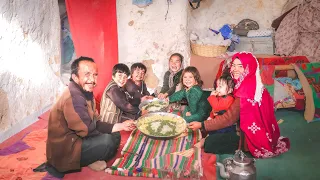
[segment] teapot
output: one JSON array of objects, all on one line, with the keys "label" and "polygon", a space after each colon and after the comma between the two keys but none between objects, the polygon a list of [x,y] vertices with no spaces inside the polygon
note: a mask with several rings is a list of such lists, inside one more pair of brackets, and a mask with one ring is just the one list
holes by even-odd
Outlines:
[{"label": "teapot", "polygon": [[223,160],[223,164],[219,162],[218,161],[216,165],[220,168],[220,173],[221,177],[230,180],[256,180],[256,168],[254,164],[255,159],[251,158],[248,158],[241,150],[237,150],[233,158],[227,158]]}]

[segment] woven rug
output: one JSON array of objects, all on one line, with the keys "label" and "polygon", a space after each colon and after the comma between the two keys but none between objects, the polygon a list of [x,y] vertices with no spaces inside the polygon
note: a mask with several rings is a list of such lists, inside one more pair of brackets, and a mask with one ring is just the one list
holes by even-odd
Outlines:
[{"label": "woven rug", "polygon": [[182,136],[178,138],[169,140],[157,140],[146,137],[138,130],[134,130],[131,134],[121,152],[123,157],[116,159],[110,168],[106,169],[106,172],[114,175],[144,177],[161,177],[165,168],[174,172],[183,172],[183,176],[189,176],[192,171],[197,167],[201,175],[202,170],[201,163],[201,149],[193,148],[196,143],[201,139],[201,135],[200,131],[188,131],[185,136]]},{"label": "woven rug", "polygon": [[25,136],[22,140],[29,148],[23,150],[16,153],[11,153],[5,156],[0,156],[0,180],[6,180],[31,179],[31,180],[35,179],[39,179],[43,178],[46,174],[45,172],[34,173],[32,169],[42,163],[46,161],[45,151],[47,135],[47,129],[39,129],[41,130],[36,130],[29,133]]}]

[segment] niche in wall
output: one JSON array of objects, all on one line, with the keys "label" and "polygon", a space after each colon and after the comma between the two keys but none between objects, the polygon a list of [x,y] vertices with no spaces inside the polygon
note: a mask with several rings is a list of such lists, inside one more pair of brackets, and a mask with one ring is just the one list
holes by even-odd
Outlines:
[{"label": "niche in wall", "polygon": [[72,37],[69,25],[68,16],[67,14],[65,0],[59,0],[59,7],[61,27],[61,67],[60,71],[62,80],[64,84],[68,84],[70,76],[71,70],[70,65],[71,67],[72,59],[73,61],[76,57],[74,46],[72,39]]}]

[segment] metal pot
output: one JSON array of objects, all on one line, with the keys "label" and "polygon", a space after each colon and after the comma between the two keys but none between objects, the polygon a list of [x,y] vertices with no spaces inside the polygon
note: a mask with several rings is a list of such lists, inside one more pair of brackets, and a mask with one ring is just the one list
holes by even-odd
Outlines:
[{"label": "metal pot", "polygon": [[220,169],[220,173],[221,177],[222,177],[229,180],[256,180],[256,168],[254,164],[255,159],[246,157],[246,156],[241,150],[237,150],[233,158],[227,158],[223,160],[223,164],[218,162],[217,161],[217,165]]}]

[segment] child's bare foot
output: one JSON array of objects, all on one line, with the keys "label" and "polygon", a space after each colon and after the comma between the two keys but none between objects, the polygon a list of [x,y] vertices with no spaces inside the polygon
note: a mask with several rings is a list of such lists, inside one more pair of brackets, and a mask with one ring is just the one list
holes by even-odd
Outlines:
[{"label": "child's bare foot", "polygon": [[108,164],[104,161],[97,161],[87,166],[89,167],[89,168],[95,171],[101,171],[105,169],[106,169],[107,165]]}]

